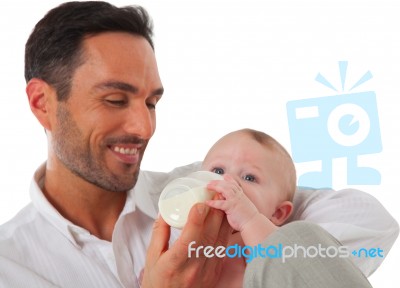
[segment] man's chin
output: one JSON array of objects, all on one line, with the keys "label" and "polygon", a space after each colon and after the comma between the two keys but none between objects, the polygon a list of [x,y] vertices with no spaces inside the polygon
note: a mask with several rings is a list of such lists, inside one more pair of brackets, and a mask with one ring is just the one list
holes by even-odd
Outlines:
[{"label": "man's chin", "polygon": [[133,189],[136,184],[138,177],[138,173],[136,173],[136,174],[132,176],[132,174],[125,177],[118,176],[114,175],[109,175],[108,177],[104,177],[100,179],[93,179],[93,181],[90,181],[90,179],[86,178],[86,180],[101,189],[107,191],[117,193],[125,193]]},{"label": "man's chin", "polygon": [[136,184],[138,179],[139,171],[138,171],[134,174],[134,178],[132,180],[132,175],[128,175],[130,179],[122,179],[116,183],[115,182],[114,189],[111,191],[116,192],[127,192],[131,190],[135,187]]}]

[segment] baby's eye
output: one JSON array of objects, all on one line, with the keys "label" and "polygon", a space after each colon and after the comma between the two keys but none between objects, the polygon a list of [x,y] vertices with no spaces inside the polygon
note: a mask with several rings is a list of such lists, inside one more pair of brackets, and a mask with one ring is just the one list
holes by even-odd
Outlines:
[{"label": "baby's eye", "polygon": [[256,180],[256,178],[252,175],[246,175],[242,178],[246,181],[253,182],[257,181]]},{"label": "baby's eye", "polygon": [[221,168],[215,168],[211,171],[217,174],[223,175],[224,174],[224,170]]}]

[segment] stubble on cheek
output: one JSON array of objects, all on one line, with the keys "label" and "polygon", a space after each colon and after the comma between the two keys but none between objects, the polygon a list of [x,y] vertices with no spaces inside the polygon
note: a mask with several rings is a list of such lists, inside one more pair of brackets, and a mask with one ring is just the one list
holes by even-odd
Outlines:
[{"label": "stubble on cheek", "polygon": [[52,146],[56,156],[63,165],[74,174],[88,182],[108,191],[119,192],[125,192],[132,188],[136,183],[139,171],[139,162],[135,170],[131,167],[126,167],[126,174],[124,171],[125,169],[116,169],[115,171],[107,164],[106,155],[110,152],[106,144],[100,144],[97,150],[92,149],[90,142],[79,128],[65,104],[61,103],[57,109],[57,118],[58,124],[53,131]]}]

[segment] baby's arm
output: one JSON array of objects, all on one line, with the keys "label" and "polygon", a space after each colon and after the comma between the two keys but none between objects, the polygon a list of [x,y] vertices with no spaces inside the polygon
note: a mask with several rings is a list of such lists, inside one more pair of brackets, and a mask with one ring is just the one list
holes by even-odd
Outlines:
[{"label": "baby's arm", "polygon": [[217,192],[219,196],[217,200],[208,200],[206,204],[214,208],[223,210],[226,213],[228,221],[232,228],[240,232],[245,245],[253,246],[259,244],[278,228],[264,215],[260,213],[256,207],[245,194],[239,184],[229,175],[224,175],[224,180],[215,180],[210,182],[207,187],[209,190]]}]

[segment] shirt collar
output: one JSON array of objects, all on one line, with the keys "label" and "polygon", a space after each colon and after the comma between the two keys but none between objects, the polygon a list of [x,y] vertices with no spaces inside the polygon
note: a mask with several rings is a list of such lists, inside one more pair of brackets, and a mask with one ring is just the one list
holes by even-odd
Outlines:
[{"label": "shirt collar", "polygon": [[[46,163],[43,163],[36,171],[30,185],[30,196],[33,204],[38,211],[58,230],[69,239],[71,243],[78,248],[81,248],[76,240],[76,236],[78,235],[91,234],[85,229],[76,225],[61,215],[52,205],[47,199],[43,193],[42,189],[44,185],[44,181],[46,172]],[[141,206],[145,205],[148,206],[141,209],[151,215],[157,215],[154,209],[149,208],[148,199],[144,199],[139,203],[135,203],[135,195],[132,189],[128,193],[126,202],[118,220],[119,221],[127,215],[134,212],[136,205]]]},{"label": "shirt collar", "polygon": [[159,194],[161,191],[159,186],[158,179],[153,179],[150,176],[149,178],[150,172],[146,171],[141,171],[140,173],[132,194],[134,194],[136,202],[136,207],[152,219],[156,219],[158,214],[158,209],[156,205]]},{"label": "shirt collar", "polygon": [[53,226],[68,238],[75,246],[79,247],[73,236],[74,233],[89,233],[88,231],[74,224],[68,220],[63,217],[51,204],[47,199],[43,193],[42,189],[44,185],[45,174],[46,170],[46,162],[37,169],[31,182],[30,191],[30,196],[33,204],[40,214],[42,214],[46,220],[50,222]]}]

